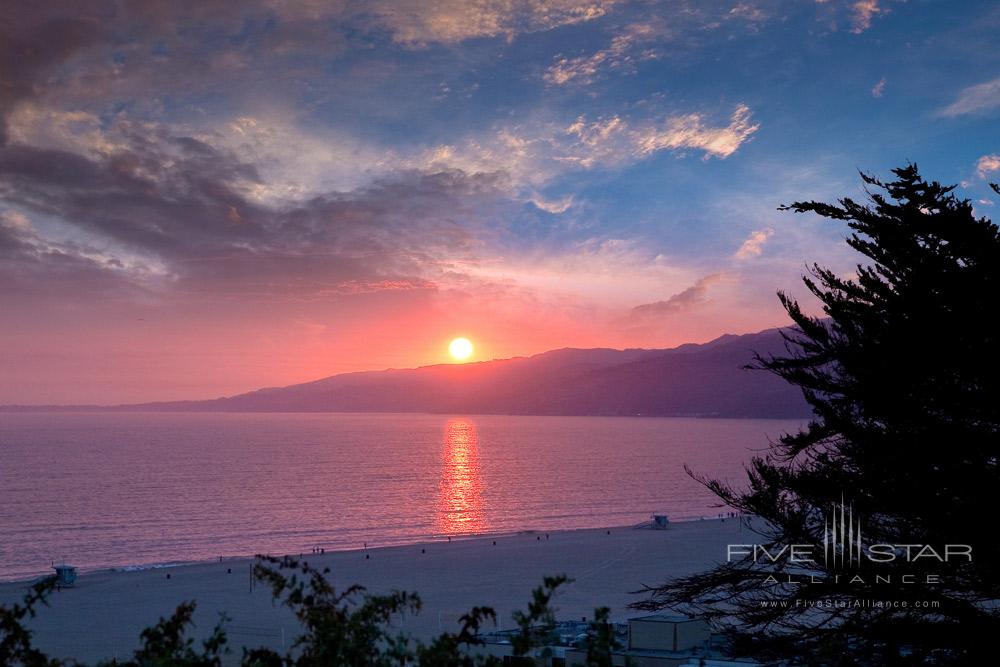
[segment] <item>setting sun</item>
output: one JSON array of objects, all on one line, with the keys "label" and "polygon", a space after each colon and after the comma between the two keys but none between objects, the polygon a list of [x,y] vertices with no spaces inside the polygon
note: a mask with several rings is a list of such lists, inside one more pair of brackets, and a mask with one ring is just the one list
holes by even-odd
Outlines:
[{"label": "setting sun", "polygon": [[468,359],[472,355],[474,348],[472,343],[468,338],[460,337],[452,340],[449,345],[449,354],[455,359],[461,361]]}]

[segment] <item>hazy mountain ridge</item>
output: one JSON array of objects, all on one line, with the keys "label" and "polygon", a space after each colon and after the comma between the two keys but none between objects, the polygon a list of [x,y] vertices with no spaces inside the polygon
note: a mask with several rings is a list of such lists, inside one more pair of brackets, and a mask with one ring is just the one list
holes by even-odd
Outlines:
[{"label": "hazy mountain ridge", "polygon": [[266,388],[226,398],[114,406],[117,410],[291,412],[412,412],[494,414],[747,417],[803,417],[810,413],[799,391],[769,373],[743,369],[756,352],[763,354],[784,353],[784,342],[777,328],[753,334],[724,336],[704,344],[688,344],[672,349],[558,349],[533,356],[465,364],[444,364],[417,368],[347,373],[287,387]]}]

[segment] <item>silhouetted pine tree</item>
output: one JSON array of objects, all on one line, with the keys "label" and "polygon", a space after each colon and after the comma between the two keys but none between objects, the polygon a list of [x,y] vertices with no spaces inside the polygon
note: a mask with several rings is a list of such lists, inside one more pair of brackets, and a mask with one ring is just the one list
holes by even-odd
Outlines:
[{"label": "silhouetted pine tree", "polygon": [[[954,196],[952,188],[922,179],[915,164],[892,171],[897,179],[888,183],[863,174],[869,201],[799,202],[781,208],[846,222],[852,232],[846,242],[872,261],[847,278],[815,264],[803,282],[822,304],[825,316],[810,317],[785,293],[778,296],[795,325],[786,332],[787,356],[759,358],[753,366],[773,372],[801,388],[816,416],[806,427],[775,442],[749,465],[746,489],[702,479],[726,504],[761,518],[751,524],[762,534],[745,539],[770,546],[772,553],[783,544],[810,544],[821,555],[830,508],[844,500],[860,520],[864,547],[858,565],[797,564],[782,560],[774,564],[746,559],[649,589],[650,599],[635,606],[645,609],[671,608],[702,614],[731,629],[734,645],[741,653],[818,665],[996,664],[995,642],[1000,633],[1000,526],[997,521],[1000,490],[1000,343],[994,318],[1000,301],[1000,238],[996,224],[976,216],[970,203]],[[972,545],[973,561],[958,557],[945,564],[927,555],[908,563],[903,549],[892,563],[873,563],[866,557],[872,544],[930,544],[940,553],[946,543]],[[768,574],[785,583],[789,575],[816,574],[819,584],[764,583]],[[907,607],[869,608],[853,606],[862,600],[893,600]],[[820,600],[848,605],[840,608],[807,606]],[[928,575],[941,578],[938,584],[923,583]],[[929,609],[914,607],[924,602],[939,606]],[[875,575],[892,579],[875,584]],[[916,583],[901,583],[904,573]]]}]

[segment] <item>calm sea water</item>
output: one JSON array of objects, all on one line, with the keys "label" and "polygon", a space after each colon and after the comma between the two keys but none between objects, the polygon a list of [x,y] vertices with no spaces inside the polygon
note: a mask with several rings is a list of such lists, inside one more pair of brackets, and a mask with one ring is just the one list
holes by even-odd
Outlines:
[{"label": "calm sea water", "polygon": [[313,547],[344,549],[474,534],[629,524],[645,520],[655,511],[686,518],[718,514],[712,496],[684,473],[683,464],[724,479],[742,480],[742,464],[771,438],[796,427],[796,422],[754,420],[338,414],[160,414],[52,413],[48,414],[0,414],[0,579],[24,578],[46,571],[51,561],[64,559],[85,569],[146,565],[260,553],[307,553]]}]

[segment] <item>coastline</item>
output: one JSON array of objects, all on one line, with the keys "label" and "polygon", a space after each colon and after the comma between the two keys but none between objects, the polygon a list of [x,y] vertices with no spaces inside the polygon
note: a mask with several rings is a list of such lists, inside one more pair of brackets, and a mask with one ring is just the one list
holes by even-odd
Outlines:
[{"label": "coastline", "polygon": [[[459,616],[477,604],[495,607],[502,627],[510,627],[510,613],[527,605],[531,591],[546,575],[565,574],[575,580],[556,598],[559,618],[591,617],[595,607],[610,606],[613,621],[636,615],[627,605],[642,598],[630,592],[712,566],[725,558],[725,545],[750,532],[738,519],[707,519],[673,523],[664,531],[625,526],[559,531],[529,531],[400,545],[302,554],[307,563],[331,568],[330,580],[339,588],[359,583],[375,594],[395,590],[417,591],[423,601],[422,613],[396,620],[397,627],[422,640],[454,627]],[[230,618],[226,625],[233,657],[244,647],[288,648],[297,633],[297,623],[288,609],[273,603],[269,589],[249,583],[252,558],[235,557],[220,560],[127,570],[107,569],[81,573],[75,587],[54,593],[49,602],[30,623],[38,645],[56,657],[72,657],[85,662],[126,657],[136,648],[140,631],[171,612],[181,601],[196,600],[194,637],[206,637],[223,612]],[[29,581],[0,583],[0,604],[18,600]]]},{"label": "coastline", "polygon": [[[432,535],[367,542],[362,542],[362,546],[339,547],[333,546],[324,549],[321,555],[371,551],[414,546],[421,547],[428,545],[475,540],[496,539],[514,537],[521,535],[554,534],[572,533],[582,531],[648,529],[649,520],[634,523],[549,530],[542,528],[530,528],[517,530],[447,535]],[[212,558],[200,558],[159,561],[108,566],[76,567],[79,576],[137,572],[212,564],[250,562],[258,555],[286,556],[307,558],[316,554],[310,552],[274,554],[225,554]],[[29,585],[51,574],[53,568],[47,567],[29,575],[8,578],[0,576],[0,588],[11,585]],[[683,516],[675,519],[671,517],[671,525],[708,521],[718,521],[719,517],[699,516]],[[69,564],[75,565],[70,557]]]},{"label": "coastline", "polygon": [[[580,531],[642,529],[650,523],[646,521],[638,523],[562,529],[557,531],[532,528],[519,530],[458,534],[448,536],[428,535],[413,538],[385,539],[380,541],[362,542],[362,546],[339,547],[333,546],[324,549],[321,555],[328,555],[344,553],[360,553],[411,546],[424,547],[428,545],[475,540],[496,539],[539,534],[570,533]],[[273,554],[224,554],[217,557],[156,561],[121,565],[86,567],[75,566],[79,576],[138,572],[223,563],[249,563],[259,555],[300,557],[305,558],[316,555],[311,551]],[[0,576],[0,588],[11,585],[27,586],[52,574],[52,567],[46,567],[33,574],[8,578]],[[719,519],[703,517],[686,517],[671,521],[678,523]],[[70,565],[75,565],[71,558],[67,560]]]}]

